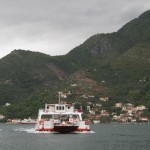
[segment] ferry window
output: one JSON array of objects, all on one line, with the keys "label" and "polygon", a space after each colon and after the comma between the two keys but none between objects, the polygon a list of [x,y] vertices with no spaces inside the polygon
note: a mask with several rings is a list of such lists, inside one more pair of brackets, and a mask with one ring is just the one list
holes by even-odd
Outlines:
[{"label": "ferry window", "polygon": [[61,106],[59,106],[59,110],[61,110]]},{"label": "ferry window", "polygon": [[59,110],[59,107],[57,105],[56,109]]},{"label": "ferry window", "polygon": [[41,118],[42,119],[48,120],[52,118],[52,115],[42,115]]},{"label": "ferry window", "polygon": [[59,119],[59,116],[57,115],[53,115],[53,119]]},{"label": "ferry window", "polygon": [[49,109],[49,106],[47,106],[47,109]]},{"label": "ferry window", "polygon": [[62,110],[64,110],[64,106],[62,106]]}]

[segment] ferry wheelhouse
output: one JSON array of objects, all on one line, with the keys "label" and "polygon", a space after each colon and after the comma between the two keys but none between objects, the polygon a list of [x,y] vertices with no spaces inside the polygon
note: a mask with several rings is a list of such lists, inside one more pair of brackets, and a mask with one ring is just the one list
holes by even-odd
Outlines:
[{"label": "ferry wheelhouse", "polygon": [[76,132],[90,131],[90,122],[87,120],[82,121],[82,112],[78,110],[74,109],[74,104],[64,104],[58,103],[60,104],[45,104],[45,109],[39,109],[38,117],[37,122],[35,127],[36,131],[46,131],[63,133]]}]

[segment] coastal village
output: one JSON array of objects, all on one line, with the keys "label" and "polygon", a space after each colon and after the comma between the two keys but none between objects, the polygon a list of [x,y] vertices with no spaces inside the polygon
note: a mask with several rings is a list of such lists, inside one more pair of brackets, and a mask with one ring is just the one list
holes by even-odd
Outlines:
[{"label": "coastal village", "polygon": [[[77,109],[79,110],[77,111],[83,111],[84,117],[84,118],[88,119],[93,123],[108,123],[112,122],[125,123],[149,123],[149,119],[148,116],[144,115],[144,113],[147,109],[144,105],[140,104],[142,105],[135,106],[131,103],[126,103],[118,102],[114,104],[116,105],[111,106],[111,111],[104,109],[103,104],[107,103],[109,100],[109,98],[107,97],[99,97],[99,101],[95,103],[88,100],[91,99],[95,97],[94,95],[81,95],[82,99],[86,102],[86,107],[84,110],[82,104],[79,102],[75,102],[74,105],[79,104],[77,105],[81,107]],[[73,94],[69,91],[67,92],[60,92],[61,100],[62,98],[61,103],[65,103],[64,104],[68,103],[67,98],[68,97]],[[29,116],[29,119],[24,119],[22,120],[19,118],[8,119],[7,122],[14,123],[20,123],[25,120],[28,121],[33,121],[33,119],[32,120]],[[0,120],[4,119],[6,117],[2,114],[0,114]],[[8,107],[12,104],[9,103],[6,103],[4,107]],[[34,120],[35,121],[35,118]]]}]

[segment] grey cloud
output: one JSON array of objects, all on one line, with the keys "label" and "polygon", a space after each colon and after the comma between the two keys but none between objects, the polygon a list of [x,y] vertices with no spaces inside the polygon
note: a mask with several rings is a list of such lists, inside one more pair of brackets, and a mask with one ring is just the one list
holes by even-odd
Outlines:
[{"label": "grey cloud", "polygon": [[0,53],[0,57],[5,55],[14,49],[27,49],[31,50],[38,51],[52,55],[58,55],[67,53],[70,50],[81,43],[94,34],[112,32],[116,31],[120,28],[126,23],[132,19],[137,17],[143,12],[147,10],[150,5],[150,1],[148,0],[109,0],[44,0],[12,0],[14,1],[6,0],[0,0]]}]

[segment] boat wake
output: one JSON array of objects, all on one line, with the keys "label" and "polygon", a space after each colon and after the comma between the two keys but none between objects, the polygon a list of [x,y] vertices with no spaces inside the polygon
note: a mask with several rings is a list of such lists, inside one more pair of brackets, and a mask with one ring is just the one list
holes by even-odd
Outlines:
[{"label": "boat wake", "polygon": [[19,132],[33,133],[51,133],[46,131],[40,132],[35,130],[35,128],[27,128],[29,129],[25,128],[21,128],[13,130]]}]

